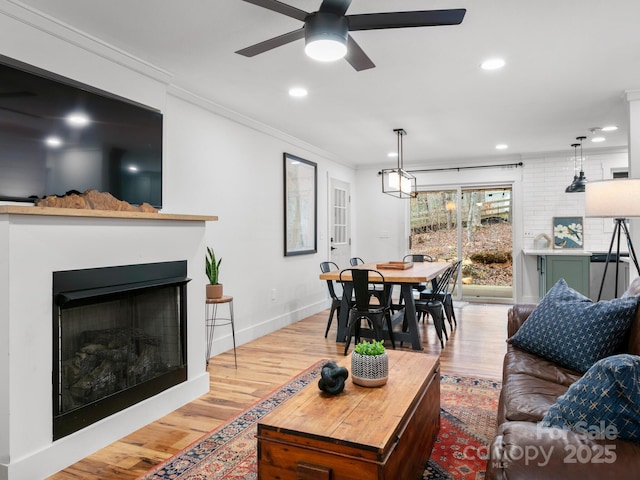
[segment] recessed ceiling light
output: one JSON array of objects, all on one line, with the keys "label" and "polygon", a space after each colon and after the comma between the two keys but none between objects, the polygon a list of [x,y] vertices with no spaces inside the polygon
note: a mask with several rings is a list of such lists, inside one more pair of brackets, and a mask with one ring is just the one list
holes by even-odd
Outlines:
[{"label": "recessed ceiling light", "polygon": [[591,142],[596,143],[604,142],[606,140],[605,137],[601,136],[596,136],[591,139]]},{"label": "recessed ceiling light", "polygon": [[87,126],[90,122],[89,118],[86,114],[82,113],[74,113],[67,115],[66,120],[68,124],[74,127],[83,127]]},{"label": "recessed ceiling light", "polygon": [[614,131],[618,129],[618,127],[613,125],[609,126],[606,126],[601,129],[604,132]]},{"label": "recessed ceiling light", "polygon": [[50,136],[45,139],[45,144],[50,147],[56,148],[61,146],[62,144],[62,140],[58,137],[54,136]]},{"label": "recessed ceiling light", "polygon": [[293,97],[298,98],[304,97],[308,95],[308,90],[303,87],[291,87],[289,91],[289,95]]},{"label": "recessed ceiling light", "polygon": [[499,58],[493,58],[491,59],[486,60],[481,64],[481,68],[484,70],[494,70],[499,69],[505,66],[505,62],[503,59]]},{"label": "recessed ceiling light", "polygon": [[133,165],[129,165],[131,166],[128,166],[128,170],[132,172],[137,172],[139,170],[137,166]]},{"label": "recessed ceiling light", "polygon": [[508,148],[508,145],[506,144],[498,144],[494,147],[498,150],[504,150]]}]

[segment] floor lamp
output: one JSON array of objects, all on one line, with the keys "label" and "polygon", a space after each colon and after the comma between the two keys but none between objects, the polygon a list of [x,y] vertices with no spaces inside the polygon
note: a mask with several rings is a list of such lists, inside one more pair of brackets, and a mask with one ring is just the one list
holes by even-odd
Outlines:
[{"label": "floor lamp", "polygon": [[585,216],[590,217],[614,218],[615,224],[598,296],[598,301],[600,300],[610,260],[612,256],[614,242],[616,244],[615,259],[616,263],[615,286],[615,296],[618,296],[618,278],[621,236],[625,235],[630,258],[636,267],[636,271],[640,274],[640,269],[625,219],[632,217],[640,217],[640,177],[631,179],[619,179],[588,182],[585,189]]}]

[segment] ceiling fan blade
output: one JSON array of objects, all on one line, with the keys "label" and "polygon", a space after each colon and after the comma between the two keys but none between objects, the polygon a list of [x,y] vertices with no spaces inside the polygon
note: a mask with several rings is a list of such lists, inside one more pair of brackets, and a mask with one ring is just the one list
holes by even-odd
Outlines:
[{"label": "ceiling fan blade", "polygon": [[319,12],[328,13],[332,13],[340,16],[344,16],[351,3],[351,0],[323,0],[322,4],[320,5]]},{"label": "ceiling fan blade", "polygon": [[252,57],[270,50],[292,42],[304,38],[304,27],[299,29],[270,39],[234,52],[247,57]]},{"label": "ceiling fan blade", "polygon": [[309,13],[289,5],[283,3],[276,0],[242,0],[244,1],[264,8],[290,17],[302,21],[304,21]]},{"label": "ceiling fan blade", "polygon": [[348,35],[347,52],[345,58],[353,67],[357,71],[365,70],[367,69],[374,68],[375,64],[371,60],[351,36],[352,35]]},{"label": "ceiling fan blade", "polygon": [[349,31],[380,29],[432,26],[451,25],[456,25],[461,24],[467,9],[448,9],[446,10],[414,11],[348,15],[346,16],[349,21]]}]

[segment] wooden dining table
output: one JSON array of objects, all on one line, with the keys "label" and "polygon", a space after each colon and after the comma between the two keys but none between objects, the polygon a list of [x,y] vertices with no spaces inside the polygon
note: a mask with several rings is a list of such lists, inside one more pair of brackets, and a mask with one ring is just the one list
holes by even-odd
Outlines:
[{"label": "wooden dining table", "polygon": [[[395,342],[411,342],[413,350],[423,350],[418,329],[418,322],[412,288],[415,284],[430,282],[452,265],[447,262],[414,262],[410,268],[403,269],[397,268],[386,268],[381,266],[392,262],[378,262],[358,265],[350,268],[377,270],[384,276],[384,284],[390,296],[393,285],[399,285],[401,290],[400,296],[404,301],[402,306],[393,316],[392,324],[396,325],[400,320],[405,328],[393,330],[393,337]],[[348,300],[352,295],[353,290],[350,273],[343,275],[344,288],[337,329],[336,341],[344,343],[347,332],[347,325],[349,313],[349,304]],[[320,274],[320,280],[327,280],[340,281],[340,270]],[[371,283],[380,283],[380,277],[371,276]]]}]

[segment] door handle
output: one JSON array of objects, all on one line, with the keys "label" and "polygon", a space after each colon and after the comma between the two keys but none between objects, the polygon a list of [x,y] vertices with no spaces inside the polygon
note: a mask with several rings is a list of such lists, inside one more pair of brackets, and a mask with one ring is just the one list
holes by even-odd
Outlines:
[{"label": "door handle", "polygon": [[332,251],[338,248],[336,247],[332,246],[330,247],[331,251]]}]

